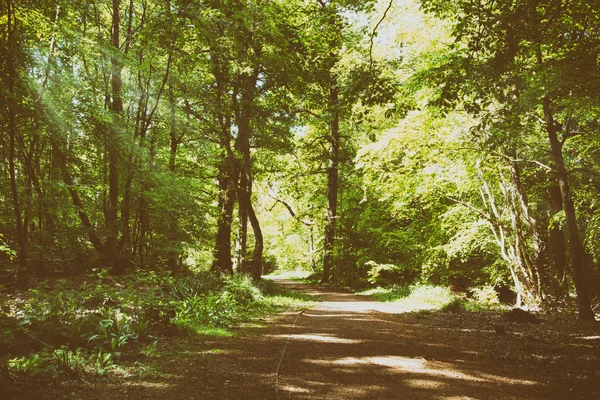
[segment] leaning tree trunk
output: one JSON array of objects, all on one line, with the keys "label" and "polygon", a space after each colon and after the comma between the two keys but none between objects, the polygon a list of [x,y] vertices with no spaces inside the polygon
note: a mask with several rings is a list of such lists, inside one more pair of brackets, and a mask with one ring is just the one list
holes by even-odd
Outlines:
[{"label": "leaning tree trunk", "polygon": [[595,318],[590,302],[589,293],[585,280],[584,265],[584,259],[585,255],[579,234],[577,223],[575,210],[570,188],[562,151],[563,143],[558,138],[556,122],[553,115],[549,98],[545,97],[543,100],[543,109],[546,122],[546,129],[551,147],[551,151],[556,170],[557,178],[561,194],[567,230],[572,269],[572,275],[576,290],[578,305],[579,319],[584,320],[594,320]]},{"label": "leaning tree trunk", "polygon": [[260,280],[262,275],[262,259],[263,255],[264,241],[261,228],[253,207],[250,200],[247,205],[248,214],[249,218],[254,234],[255,241],[255,245],[253,253],[252,266],[252,278],[256,281]]},{"label": "leaning tree trunk", "polygon": [[90,241],[97,252],[101,255],[105,254],[105,248],[96,232],[96,231],[85,210],[83,202],[75,187],[76,187],[75,182],[68,168],[67,157],[66,151],[60,148],[67,146],[62,146],[58,137],[59,133],[53,133],[52,148],[53,157],[60,172],[64,183],[68,190],[77,213]]}]

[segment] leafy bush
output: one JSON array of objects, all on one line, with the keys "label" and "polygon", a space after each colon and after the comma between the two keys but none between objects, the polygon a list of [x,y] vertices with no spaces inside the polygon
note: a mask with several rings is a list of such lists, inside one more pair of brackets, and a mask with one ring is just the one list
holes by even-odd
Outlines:
[{"label": "leafy bush", "polygon": [[369,268],[368,273],[368,282],[372,284],[387,284],[395,282],[402,271],[402,268],[392,264],[379,264],[373,261],[369,261],[364,265]]},{"label": "leafy bush", "polygon": [[497,306],[500,304],[499,298],[497,293],[493,286],[482,286],[484,287],[470,289],[473,294],[473,300],[484,306],[492,307]]}]

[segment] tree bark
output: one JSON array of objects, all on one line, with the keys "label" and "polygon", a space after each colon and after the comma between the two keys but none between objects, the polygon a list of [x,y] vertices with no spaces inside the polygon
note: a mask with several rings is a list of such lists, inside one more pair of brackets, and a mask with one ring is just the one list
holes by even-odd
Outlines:
[{"label": "tree bark", "polygon": [[330,123],[330,131],[329,142],[330,142],[327,195],[328,204],[327,211],[327,219],[325,228],[324,241],[323,273],[321,282],[329,282],[332,278],[332,264],[336,225],[339,170],[338,171],[340,142],[338,91],[337,83],[334,78],[330,89],[329,104],[332,115],[332,120]]},{"label": "tree bark", "polygon": [[543,102],[543,108],[545,119],[547,132],[551,147],[552,158],[555,164],[558,183],[560,189],[567,230],[572,270],[572,275],[576,290],[577,296],[579,319],[584,320],[594,320],[595,318],[591,305],[589,295],[589,291],[586,284],[584,260],[585,254],[580,238],[577,224],[576,215],[567,173],[564,162],[562,150],[563,144],[558,138],[557,125],[553,115],[550,101],[548,97],[544,97]]},{"label": "tree bark", "polygon": [[239,175],[239,161],[232,157],[227,157],[222,163],[220,167],[219,178],[220,196],[219,203],[220,211],[214,249],[213,251],[214,259],[211,270],[218,273],[233,274],[233,266],[231,256],[231,234],[233,218],[233,212],[236,200]]},{"label": "tree bark", "polygon": [[252,278],[259,281],[262,274],[263,237],[259,222],[252,205],[252,163],[250,151],[250,139],[252,135],[252,129],[250,123],[252,115],[251,106],[255,99],[255,90],[258,74],[255,70],[254,75],[241,77],[241,104],[236,104],[239,108],[236,112],[236,117],[238,128],[238,136],[236,139],[235,147],[241,156],[241,165],[238,196],[241,227],[241,253],[243,258],[245,257],[247,244],[247,223],[249,219],[253,231],[255,241],[252,261]]},{"label": "tree bark", "polygon": [[[559,299],[564,298],[568,296],[567,267],[565,238],[560,224],[554,223],[549,227],[548,240],[547,257],[551,266],[558,278],[558,286],[556,289],[556,293]],[[562,210],[562,198],[559,186],[553,185],[548,188],[548,217],[549,221],[555,215]]]}]

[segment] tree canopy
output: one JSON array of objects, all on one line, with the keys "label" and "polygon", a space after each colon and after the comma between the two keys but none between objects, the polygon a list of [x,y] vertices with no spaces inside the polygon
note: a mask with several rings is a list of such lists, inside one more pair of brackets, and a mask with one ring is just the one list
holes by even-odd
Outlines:
[{"label": "tree canopy", "polygon": [[42,277],[73,276],[106,267],[115,275],[133,271],[211,271],[223,275],[249,273],[256,280],[273,269],[310,269],[324,280],[356,286],[426,282],[463,287],[508,287],[517,294],[516,304],[536,309],[563,307],[576,297],[579,319],[592,320],[600,289],[600,1],[595,1],[353,0],[1,0],[0,7],[0,260],[4,284]]}]

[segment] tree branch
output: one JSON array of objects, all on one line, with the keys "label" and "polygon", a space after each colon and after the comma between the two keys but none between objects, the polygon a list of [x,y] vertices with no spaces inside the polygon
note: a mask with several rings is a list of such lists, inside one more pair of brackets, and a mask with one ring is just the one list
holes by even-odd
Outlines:
[{"label": "tree branch", "polygon": [[270,197],[277,202],[275,204],[279,203],[283,205],[288,211],[293,218],[307,226],[312,226],[314,222],[304,220],[300,220],[290,205],[284,201],[271,195],[272,194],[268,194],[269,198]]},{"label": "tree branch", "polygon": [[377,33],[377,30],[379,27],[383,22],[387,16],[387,14],[393,5],[394,0],[390,0],[390,1],[383,15],[374,28],[370,36],[369,61],[370,59],[370,72],[372,72],[373,66],[373,54],[372,54],[374,43],[374,38]]}]

